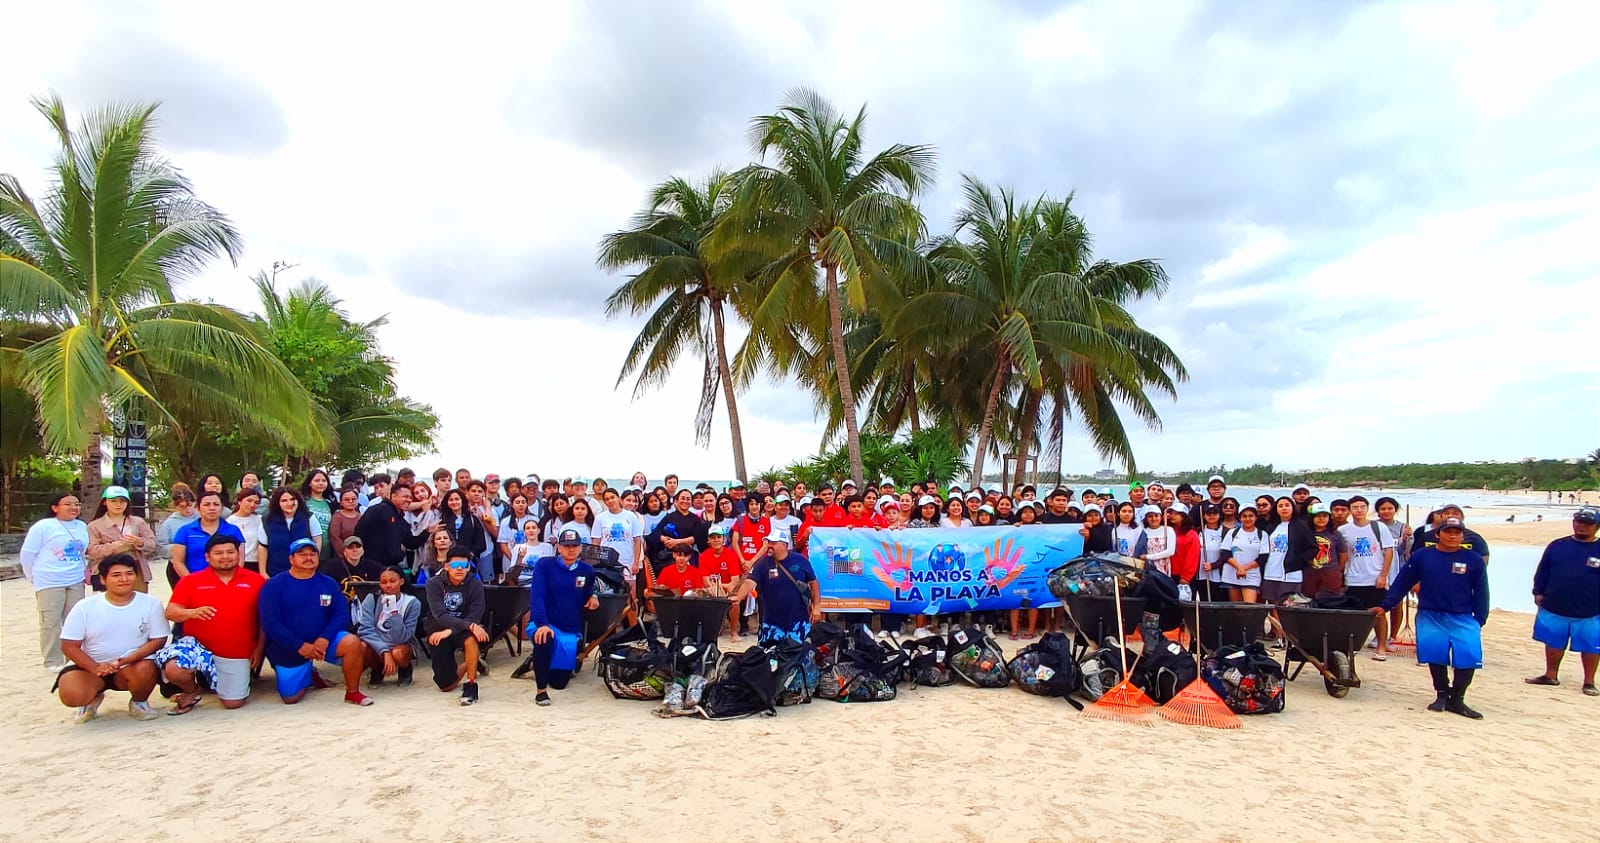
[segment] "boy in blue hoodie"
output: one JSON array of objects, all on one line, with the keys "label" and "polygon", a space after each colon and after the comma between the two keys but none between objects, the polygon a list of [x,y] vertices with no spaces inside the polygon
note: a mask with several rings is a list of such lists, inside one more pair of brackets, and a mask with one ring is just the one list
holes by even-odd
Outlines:
[{"label": "boy in blue hoodie", "polygon": [[[1378,616],[1397,606],[1412,588],[1420,584],[1416,625],[1417,662],[1429,665],[1437,697],[1427,709],[1434,712],[1449,711],[1471,719],[1482,719],[1482,714],[1466,706],[1463,695],[1483,661],[1481,630],[1489,615],[1489,589],[1483,557],[1463,547],[1466,527],[1460,518],[1450,517],[1436,525],[1437,545],[1414,550],[1388,591],[1382,605],[1368,610]],[[1449,675],[1449,667],[1455,668],[1453,680]]]}]

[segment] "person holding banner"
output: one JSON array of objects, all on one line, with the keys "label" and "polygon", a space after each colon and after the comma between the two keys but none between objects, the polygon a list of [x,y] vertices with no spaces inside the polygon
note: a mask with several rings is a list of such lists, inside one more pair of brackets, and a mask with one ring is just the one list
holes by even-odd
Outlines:
[{"label": "person holding banner", "polygon": [[734,594],[735,603],[742,601],[759,586],[760,626],[757,640],[762,643],[783,638],[801,641],[809,632],[811,623],[821,620],[820,587],[813,569],[806,559],[789,551],[788,536],[773,534],[768,541],[769,552],[756,561],[748,577]]}]

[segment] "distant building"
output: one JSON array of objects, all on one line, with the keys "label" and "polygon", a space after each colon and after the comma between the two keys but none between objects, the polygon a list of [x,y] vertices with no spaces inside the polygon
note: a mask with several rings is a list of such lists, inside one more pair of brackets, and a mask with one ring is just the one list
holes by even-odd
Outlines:
[{"label": "distant building", "polygon": [[1095,480],[1115,480],[1118,475],[1113,469],[1103,469],[1096,472],[1093,476]]}]

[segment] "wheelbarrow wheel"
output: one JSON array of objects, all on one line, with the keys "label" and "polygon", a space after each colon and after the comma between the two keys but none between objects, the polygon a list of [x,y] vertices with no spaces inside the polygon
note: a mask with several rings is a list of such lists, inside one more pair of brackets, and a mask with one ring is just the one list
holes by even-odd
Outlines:
[{"label": "wheelbarrow wheel", "polygon": [[[1339,679],[1349,681],[1353,675],[1350,657],[1346,652],[1336,651],[1330,654],[1328,667]],[[1341,699],[1346,697],[1350,690],[1350,685],[1341,684],[1325,678],[1325,688],[1330,696]]]}]

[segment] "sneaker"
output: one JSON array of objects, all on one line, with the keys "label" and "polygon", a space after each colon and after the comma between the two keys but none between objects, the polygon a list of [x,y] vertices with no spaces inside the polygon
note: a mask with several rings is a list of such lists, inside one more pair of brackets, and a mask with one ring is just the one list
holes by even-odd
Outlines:
[{"label": "sneaker", "polygon": [[358,691],[347,691],[344,696],[345,702],[359,706],[369,706],[374,704],[376,701]]},{"label": "sneaker", "polygon": [[136,720],[145,721],[153,720],[159,718],[160,714],[145,701],[129,701],[128,710],[131,716]]},{"label": "sneaker", "polygon": [[372,687],[378,687],[383,684],[384,676],[383,667],[375,667],[370,670],[369,675],[369,685]]},{"label": "sneaker", "polygon": [[396,686],[403,687],[411,685],[413,681],[413,667],[409,665],[398,669],[397,675]]},{"label": "sneaker", "polygon": [[551,699],[548,693],[541,691],[536,694],[535,703],[540,706],[549,706],[551,703]]},{"label": "sneaker", "polygon": [[475,704],[478,700],[478,686],[476,682],[465,682],[462,686],[460,700],[460,705],[467,706]]},{"label": "sneaker", "polygon": [[98,709],[104,700],[104,694],[100,693],[88,705],[78,707],[75,711],[74,723],[79,725],[87,723],[97,717],[98,713]]}]

